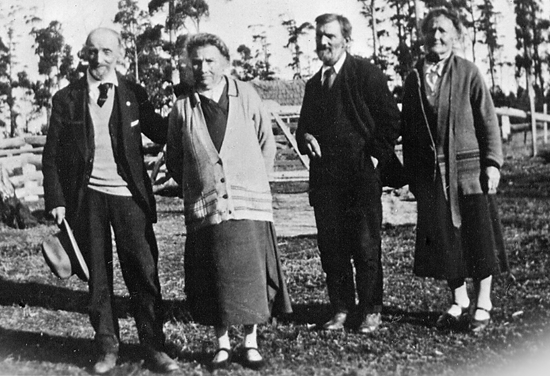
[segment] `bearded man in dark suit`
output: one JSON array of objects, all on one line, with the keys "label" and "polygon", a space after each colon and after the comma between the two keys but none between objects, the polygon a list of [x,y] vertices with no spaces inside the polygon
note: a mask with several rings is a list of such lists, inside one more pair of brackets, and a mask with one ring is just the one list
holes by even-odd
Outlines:
[{"label": "bearded man in dark suit", "polygon": [[156,209],[151,184],[144,165],[141,132],[160,144],[166,142],[167,122],[155,112],[144,89],[138,85],[127,81],[115,71],[116,64],[123,56],[122,42],[119,34],[112,29],[100,28],[90,32],[85,44],[84,53],[89,64],[85,78],[55,93],[49,131],[43,155],[43,168],[46,211],[60,224],[65,217],[74,230],[77,241],[82,250],[90,271],[89,288],[90,297],[89,312],[99,356],[93,371],[99,374],[107,373],[115,367],[119,349],[119,327],[116,311],[114,307],[111,226],[114,232],[122,273],[128,289],[139,336],[148,365],[156,371],[169,372],[178,369],[178,364],[164,353],[164,341],[161,293],[157,266],[158,250],[153,228],[156,217]]},{"label": "bearded man in dark suit", "polygon": [[[399,111],[387,85],[385,76],[378,68],[363,59],[354,57],[346,52],[351,39],[351,26],[347,18],[334,14],[324,14],[316,18],[316,35],[317,53],[324,66],[307,83],[297,131],[297,139],[300,152],[310,157],[310,203],[314,208],[322,266],[326,276],[329,297],[334,314],[333,318],[324,325],[326,330],[342,329],[349,315],[356,312],[360,321],[359,329],[360,333],[370,333],[378,329],[381,322],[383,290],[383,278],[381,260],[381,236],[382,210],[381,199],[382,187],[379,170],[387,165],[394,155],[394,145],[399,133]],[[359,304],[357,311],[355,303],[356,294],[357,289]],[[355,287],[352,268],[351,259],[355,268]]]}]

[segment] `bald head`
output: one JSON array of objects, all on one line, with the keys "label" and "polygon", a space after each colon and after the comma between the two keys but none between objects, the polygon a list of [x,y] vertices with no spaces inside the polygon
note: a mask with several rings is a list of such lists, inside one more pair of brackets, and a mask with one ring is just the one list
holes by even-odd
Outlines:
[{"label": "bald head", "polygon": [[114,30],[107,28],[98,28],[89,33],[87,38],[84,50],[84,55],[89,64],[89,72],[97,80],[101,81],[114,71],[117,63],[123,56],[122,50],[123,52],[122,40],[119,33]]}]

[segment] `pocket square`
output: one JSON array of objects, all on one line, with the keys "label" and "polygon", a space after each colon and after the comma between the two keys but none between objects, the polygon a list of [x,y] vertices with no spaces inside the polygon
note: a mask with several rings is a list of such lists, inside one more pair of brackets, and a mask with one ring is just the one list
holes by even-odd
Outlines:
[{"label": "pocket square", "polygon": [[138,125],[139,123],[139,119],[131,122],[131,127],[134,127]]}]

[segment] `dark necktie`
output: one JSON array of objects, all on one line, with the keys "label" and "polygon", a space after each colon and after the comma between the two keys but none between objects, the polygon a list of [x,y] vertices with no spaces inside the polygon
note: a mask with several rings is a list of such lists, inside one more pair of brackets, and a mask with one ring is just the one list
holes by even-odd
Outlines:
[{"label": "dark necktie", "polygon": [[326,91],[328,91],[331,87],[334,81],[335,77],[335,72],[334,67],[331,67],[325,71],[324,74],[323,89]]},{"label": "dark necktie", "polygon": [[101,108],[105,102],[106,101],[108,96],[107,96],[109,88],[114,84],[110,83],[103,83],[98,86],[100,94],[97,100],[97,103]]}]

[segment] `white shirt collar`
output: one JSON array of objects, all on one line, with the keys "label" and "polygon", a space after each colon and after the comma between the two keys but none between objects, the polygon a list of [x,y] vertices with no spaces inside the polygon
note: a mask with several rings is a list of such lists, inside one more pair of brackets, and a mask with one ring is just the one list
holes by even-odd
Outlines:
[{"label": "white shirt collar", "polygon": [[110,73],[110,74],[101,81],[96,80],[90,73],[88,69],[87,71],[87,80],[88,88],[89,92],[93,93],[97,92],[97,89],[100,84],[105,83],[110,83],[114,85],[114,86],[118,86],[118,79],[115,71],[113,69]]},{"label": "white shirt collar", "polygon": [[222,75],[222,78],[219,83],[210,90],[200,92],[200,95],[215,101],[218,102],[225,88],[227,81],[226,77]]},{"label": "white shirt collar", "polygon": [[438,74],[438,76],[441,76],[446,62],[450,56],[450,52],[447,56],[437,62],[431,62],[425,59],[424,60],[424,74],[427,74],[430,70],[430,72],[434,72]]},{"label": "white shirt collar", "polygon": [[336,63],[332,66],[323,65],[321,73],[321,81],[323,81],[325,71],[331,68],[331,67],[334,68],[335,74],[337,75],[341,69],[343,65],[347,55],[347,52],[344,51],[344,52]]}]

